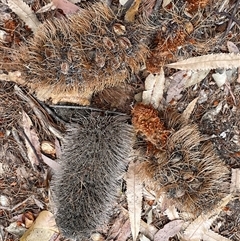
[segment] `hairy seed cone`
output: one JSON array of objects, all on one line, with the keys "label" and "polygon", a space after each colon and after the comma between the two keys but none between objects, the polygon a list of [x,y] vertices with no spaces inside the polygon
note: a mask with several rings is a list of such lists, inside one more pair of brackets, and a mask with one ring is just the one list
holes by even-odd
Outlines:
[{"label": "hairy seed cone", "polygon": [[99,116],[94,118],[92,116],[79,118],[77,123],[70,124],[67,128],[67,132],[64,139],[62,155],[60,162],[61,166],[61,170],[55,174],[52,185],[54,201],[56,208],[56,222],[65,237],[82,239],[89,238],[92,232],[99,228],[108,221],[109,214],[116,200],[117,192],[119,188],[120,180],[127,167],[128,159],[132,149],[133,139],[133,134],[132,127],[126,123],[125,117],[103,117]]},{"label": "hairy seed cone", "polygon": [[122,23],[107,5],[100,3],[96,3],[67,18],[55,19],[51,21],[47,21],[39,27],[34,36],[27,44],[21,47],[19,51],[13,52],[13,60],[21,71],[22,77],[31,90],[36,92],[37,96],[40,100],[52,99],[53,103],[62,102],[75,102],[81,104],[88,104],[92,93],[100,91],[106,87],[115,86],[131,78],[131,75],[139,72],[141,67],[144,63],[149,51],[146,43],[154,29],[145,21],[132,24]]},{"label": "hairy seed cone", "polygon": [[[210,210],[226,195],[229,188],[229,170],[221,159],[217,155],[211,142],[204,141],[200,133],[197,125],[188,123],[180,114],[167,110],[158,114],[158,119],[155,112],[152,119],[150,115],[148,119],[140,118],[146,114],[146,107],[151,113],[152,109],[151,106],[137,105],[135,110],[133,110],[133,118],[135,124],[135,129],[145,135],[144,138],[157,148],[153,149],[148,147],[148,152],[144,154],[147,161],[143,162],[139,171],[142,176],[146,186],[155,191],[159,194],[164,193],[171,199],[175,201],[180,210],[190,212],[198,216],[201,212]],[[159,132],[159,125],[153,125],[151,120],[155,120],[155,123],[162,123],[166,129],[170,131],[165,144],[162,149],[158,149],[156,143],[162,143],[156,139],[162,137],[155,134]],[[154,127],[158,129],[149,131],[149,126]],[[144,109],[144,114],[138,111]],[[135,123],[139,120],[141,123]]]}]

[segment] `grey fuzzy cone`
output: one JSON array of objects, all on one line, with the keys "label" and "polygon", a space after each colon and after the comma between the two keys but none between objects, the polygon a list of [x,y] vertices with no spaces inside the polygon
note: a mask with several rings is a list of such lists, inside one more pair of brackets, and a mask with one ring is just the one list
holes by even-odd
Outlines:
[{"label": "grey fuzzy cone", "polygon": [[100,116],[94,117],[91,116],[78,119],[78,123],[68,124],[67,129],[63,144],[62,156],[60,162],[61,166],[61,170],[55,173],[52,184],[54,203],[56,210],[56,221],[58,226],[65,237],[75,239],[82,240],[90,237],[91,233],[108,221],[111,210],[115,203],[120,182],[121,177],[125,171],[128,164],[128,159],[132,149],[133,135],[132,127],[126,123],[125,118],[120,116],[110,117],[104,117]]}]

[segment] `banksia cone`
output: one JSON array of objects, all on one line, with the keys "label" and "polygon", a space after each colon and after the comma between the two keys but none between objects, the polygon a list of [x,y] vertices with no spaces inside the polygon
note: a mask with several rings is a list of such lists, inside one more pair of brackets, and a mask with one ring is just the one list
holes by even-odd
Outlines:
[{"label": "banksia cone", "polygon": [[39,27],[31,40],[17,51],[12,53],[12,59],[15,63],[14,68],[20,70],[22,74],[22,78],[31,90],[36,92],[38,98],[42,100],[52,99],[53,103],[62,102],[76,102],[82,104],[88,104],[92,93],[103,90],[106,87],[115,86],[125,81],[130,79],[132,74],[137,74],[144,63],[149,51],[147,45],[147,41],[153,30],[145,20],[137,23],[125,23],[116,16],[108,6],[102,3],[96,3],[67,18],[57,19],[47,21]]},{"label": "banksia cone", "polygon": [[[203,141],[197,125],[188,123],[180,114],[166,111],[163,113],[158,113],[156,120],[157,124],[160,120],[160,115],[166,130],[171,130],[171,134],[167,137],[165,148],[151,153],[147,152],[145,156],[146,161],[142,163],[140,171],[143,177],[146,186],[157,192],[158,195],[165,193],[169,198],[174,200],[180,210],[185,211],[198,215],[203,211],[211,210],[218,201],[225,196],[228,189],[229,181],[229,171],[222,161],[217,155],[214,150],[211,142]],[[159,129],[151,132],[145,132],[145,140],[149,141],[153,138],[152,144],[158,143],[155,139]],[[133,110],[133,120],[136,120],[135,110]],[[152,111],[150,106],[144,106]],[[139,123],[134,125],[138,127]],[[137,104],[136,108],[140,108]]]},{"label": "banksia cone", "polygon": [[62,169],[55,174],[52,185],[54,201],[56,208],[56,222],[65,237],[72,238],[77,238],[80,240],[89,238],[92,232],[99,228],[108,221],[111,210],[115,203],[118,190],[120,187],[120,180],[127,167],[129,155],[131,153],[133,141],[133,131],[131,126],[126,123],[125,118],[120,116],[110,117],[103,117],[99,116],[94,118],[90,116],[88,117],[82,117],[78,119],[78,123],[73,123],[68,125],[66,135],[64,139],[62,155],[60,162]]}]

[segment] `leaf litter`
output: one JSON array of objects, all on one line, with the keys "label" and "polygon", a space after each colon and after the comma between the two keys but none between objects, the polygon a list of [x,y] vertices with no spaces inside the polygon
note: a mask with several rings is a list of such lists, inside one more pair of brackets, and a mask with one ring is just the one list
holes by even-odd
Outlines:
[{"label": "leaf litter", "polygon": [[[166,103],[184,113],[185,118],[198,122],[204,135],[215,135],[214,142],[219,155],[226,159],[228,166],[232,167],[231,193],[239,193],[239,146],[232,141],[231,136],[235,135],[239,138],[238,128],[239,110],[234,111],[233,105],[239,108],[239,99],[240,89],[235,79],[231,82],[225,75],[223,80],[217,80],[217,86],[211,78],[218,72],[209,74],[211,69],[222,68],[239,70],[239,53],[237,45],[239,40],[229,41],[224,46],[231,54],[220,54],[208,52],[215,40],[210,44],[206,39],[206,52],[200,43],[192,46],[193,52],[192,56],[185,52],[185,47],[180,40],[176,38],[174,43],[181,42],[181,46],[170,46],[172,51],[179,50],[178,55],[185,54],[183,62],[171,59],[174,64],[166,63],[168,67],[182,68],[187,70],[174,72],[168,68],[163,69],[161,63],[158,62],[160,74],[150,73],[147,78],[139,76],[143,79],[134,86],[141,86],[142,82],[149,86],[149,78],[151,87],[145,89],[148,93],[143,94],[143,100],[152,105],[157,109]],[[157,205],[158,198],[151,203],[148,199],[150,211],[145,210],[144,206],[147,200],[143,199],[141,203],[136,205],[133,209],[138,209],[138,219],[130,218],[131,222],[127,219],[121,221],[118,227],[122,229],[117,240],[127,240],[130,235],[130,227],[132,226],[134,241],[140,228],[140,234],[146,232],[146,236],[152,240],[169,240],[170,237],[174,236],[171,240],[191,240],[238,240],[240,230],[230,234],[226,228],[219,229],[219,234],[211,230],[214,224],[221,216],[227,220],[225,209],[229,206],[234,207],[233,203],[237,203],[235,199],[229,199],[229,204],[225,203],[213,215],[205,214],[194,220],[185,218],[188,214],[180,213],[172,203],[165,202],[163,210]],[[35,183],[28,186],[30,192],[33,185],[38,197],[35,201],[30,198],[25,199],[20,195],[17,202],[13,200],[14,209],[26,204],[34,211],[35,215],[41,217],[41,210],[47,207],[36,203],[40,199],[44,205],[48,205],[48,198],[46,191],[42,190],[44,175],[37,170],[26,174],[26,168],[13,167],[18,177],[32,178]],[[38,160],[33,152],[33,147],[39,157],[43,154],[39,150],[40,142],[45,141],[42,137],[42,132],[38,137],[39,126],[29,122],[26,112],[20,111],[21,115],[25,116],[24,127],[32,147],[27,147],[28,156],[33,164],[39,166]],[[34,31],[39,23],[32,18],[26,19],[22,12],[29,11],[29,14],[35,16],[35,12],[24,5],[16,13],[20,19]],[[76,11],[79,7],[70,6],[67,1],[55,1],[55,7],[57,6],[66,14]],[[125,17],[130,22],[134,20],[139,9],[139,2],[135,1]],[[194,2],[188,0],[184,13],[190,16],[198,15]],[[181,14],[175,1],[163,1],[164,8],[171,12],[177,10],[176,14]],[[4,197],[12,197],[11,193],[6,190],[10,185],[16,191],[17,180],[13,179],[3,185]],[[20,75],[16,72],[1,75],[1,80],[19,81]],[[1,160],[2,174],[6,178],[10,171],[6,167],[6,163]],[[14,131],[5,129],[1,127],[1,132],[5,136],[13,136]],[[195,28],[202,29],[207,37],[209,33],[200,25],[201,21],[193,24]],[[26,165],[23,155],[19,154],[21,165]],[[201,103],[199,99],[200,90],[206,101]],[[38,177],[43,180],[40,186],[35,184]],[[40,229],[49,224],[46,220],[40,225]],[[13,155],[6,152],[5,158],[9,160]],[[229,3],[223,4],[219,7],[228,9]],[[209,0],[203,2],[202,9],[209,4]],[[131,201],[131,196],[136,194],[133,187],[132,194],[127,198]],[[230,86],[223,89],[219,88],[227,83]],[[240,31],[235,24],[232,31]],[[198,31],[194,30],[191,36],[196,36]],[[127,180],[135,177],[132,173]],[[234,219],[240,218],[235,212]],[[206,113],[211,113],[211,118],[207,117]],[[163,28],[167,29],[170,27],[166,24]],[[143,222],[145,218],[152,221]],[[220,134],[227,133],[225,138]],[[176,230],[170,227],[175,224]],[[68,5],[58,5],[62,2]],[[206,24],[212,25],[206,19]],[[12,146],[14,150],[20,147]],[[54,161],[50,153],[50,160]],[[196,58],[196,53],[201,56]],[[34,241],[39,239],[34,236]],[[175,36],[181,36],[180,32]],[[44,166],[45,171],[49,167]],[[235,39],[229,36],[230,40]],[[233,127],[229,127],[230,122]],[[226,148],[221,148],[226,144]],[[6,222],[2,224],[6,227]],[[118,215],[115,220],[117,223]],[[175,53],[177,57],[182,58]]]}]

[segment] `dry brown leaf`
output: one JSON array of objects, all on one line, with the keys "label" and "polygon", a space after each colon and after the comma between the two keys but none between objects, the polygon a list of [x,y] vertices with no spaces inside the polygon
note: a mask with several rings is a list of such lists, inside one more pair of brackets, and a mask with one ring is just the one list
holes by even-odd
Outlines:
[{"label": "dry brown leaf", "polygon": [[38,157],[42,156],[41,155],[40,144],[37,133],[36,132],[34,128],[32,128],[32,122],[28,115],[23,111],[22,116],[22,124],[24,131],[25,135],[26,135],[25,139],[25,143],[27,150],[27,154],[29,159],[31,163],[33,168],[35,169],[35,165],[39,165]]},{"label": "dry brown leaf", "polygon": [[142,195],[143,197],[142,190],[142,182],[138,176],[137,168],[138,162],[134,163],[134,161],[131,161],[129,165],[128,171],[126,175],[127,190],[126,193],[128,205],[129,219],[130,219],[131,229],[133,241],[135,241],[137,238],[140,228],[141,215],[142,205]]},{"label": "dry brown leaf", "polygon": [[163,92],[164,88],[165,80],[163,68],[161,68],[160,74],[152,75],[154,74],[149,74],[145,81],[145,91],[143,91],[142,98],[142,102],[145,104],[152,104],[152,106],[156,109],[158,108],[163,96]]},{"label": "dry brown leaf", "polygon": [[168,223],[154,235],[154,241],[168,241],[169,239],[170,238],[177,234],[181,229],[182,226],[184,222],[183,220],[175,220]]},{"label": "dry brown leaf", "polygon": [[240,67],[240,54],[228,53],[230,54],[222,53],[221,54],[217,54],[205,55],[197,57],[190,58],[185,60],[170,64],[165,65],[168,67],[184,70],[209,70],[219,68],[226,68],[224,69],[236,68]]},{"label": "dry brown leaf", "polygon": [[182,115],[182,117],[186,119],[187,121],[190,117],[190,116],[192,113],[199,98],[198,96],[197,98],[196,98],[189,103],[187,107],[184,111]]},{"label": "dry brown leaf", "polygon": [[217,217],[222,210],[223,206],[224,208],[232,198],[232,196],[230,193],[229,195],[222,199],[218,206],[213,210],[208,212],[208,213],[200,215],[197,219],[196,219],[188,226],[184,232],[183,237],[182,235],[182,240],[187,241],[198,241],[202,240],[204,235],[206,235],[209,230],[212,223]]},{"label": "dry brown leaf", "polygon": [[64,13],[65,14],[72,14],[77,12],[81,9],[76,5],[74,4],[69,1],[65,0],[52,0],[53,5],[57,8],[62,10]]},{"label": "dry brown leaf", "polygon": [[240,169],[232,169],[232,174],[231,181],[230,192],[233,193],[240,193]]},{"label": "dry brown leaf", "polygon": [[35,14],[31,8],[24,2],[20,0],[8,0],[6,3],[11,10],[18,15],[20,19],[24,21],[27,26],[32,29],[33,32],[36,31],[40,23],[37,18]]},{"label": "dry brown leaf", "polygon": [[142,0],[134,0],[134,1],[131,6],[127,11],[125,15],[125,21],[130,22],[134,22],[135,18],[136,13],[137,14],[141,1]]}]

